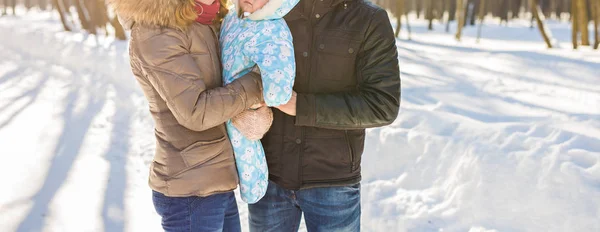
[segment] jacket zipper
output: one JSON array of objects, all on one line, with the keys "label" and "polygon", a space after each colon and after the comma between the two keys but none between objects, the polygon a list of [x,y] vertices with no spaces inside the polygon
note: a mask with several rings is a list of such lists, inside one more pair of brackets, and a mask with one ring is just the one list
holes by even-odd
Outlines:
[{"label": "jacket zipper", "polygon": [[[311,41],[308,51],[310,56],[306,58],[310,59],[309,61],[309,73],[308,71],[309,76],[307,86],[308,84],[307,89],[310,89],[310,77],[312,70],[312,66],[313,66],[311,57],[314,44],[314,35],[313,28],[312,15],[314,14],[315,6],[315,1],[313,1],[311,13],[308,17],[308,21],[310,26],[310,30],[309,28]],[[299,144],[299,162],[298,179],[301,186],[303,182],[303,173],[302,169],[303,165],[303,152],[301,144]],[[301,134],[300,138],[304,141],[304,135],[305,131],[303,127],[300,128]]]},{"label": "jacket zipper", "polygon": [[348,150],[350,158],[351,168],[350,173],[352,173],[353,172],[355,167],[354,158],[354,153],[351,146],[349,138],[348,132],[349,131],[345,130],[345,137],[346,143],[348,147]]},{"label": "jacket zipper", "polygon": [[303,143],[305,143],[304,138],[304,128],[301,128],[300,132],[301,132],[300,136],[301,142],[300,144],[296,144],[299,146],[298,150],[299,156],[298,154],[299,160],[298,173],[298,177],[300,188],[302,187],[303,179],[302,177],[303,173]]},{"label": "jacket zipper", "polygon": [[306,57],[311,60],[309,60],[309,73],[308,71],[309,76],[307,86],[308,84],[307,88],[310,89],[310,83],[311,79],[310,76],[312,76],[312,72],[313,62],[311,62],[315,60],[310,58],[313,58],[311,57],[317,54],[312,54],[314,43],[314,26],[312,20],[313,14],[314,16],[315,7],[316,3],[315,5],[316,0],[314,0],[312,6],[311,14],[308,17],[310,28],[309,27],[311,42],[309,48],[309,57]]}]

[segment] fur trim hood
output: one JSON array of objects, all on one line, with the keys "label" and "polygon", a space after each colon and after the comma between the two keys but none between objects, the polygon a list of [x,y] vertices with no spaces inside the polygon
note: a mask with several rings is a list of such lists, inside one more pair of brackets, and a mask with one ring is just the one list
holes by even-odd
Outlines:
[{"label": "fur trim hood", "polygon": [[197,15],[194,11],[195,0],[109,0],[110,3],[115,10],[125,28],[130,29],[134,22],[140,24],[162,26],[179,29],[184,29],[194,21]]}]

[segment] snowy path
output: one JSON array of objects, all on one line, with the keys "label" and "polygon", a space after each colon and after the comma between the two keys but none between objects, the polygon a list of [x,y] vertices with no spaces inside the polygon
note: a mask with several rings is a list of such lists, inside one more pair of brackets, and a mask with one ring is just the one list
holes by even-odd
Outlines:
[{"label": "snowy path", "polygon": [[450,35],[436,33],[423,33],[424,24],[416,26],[423,34],[417,34],[414,41],[402,41],[399,48],[403,81],[403,99],[401,115],[392,127],[369,131],[366,157],[363,162],[367,184],[363,192],[363,202],[374,202],[365,206],[365,218],[370,218],[367,228],[380,231],[395,229],[414,231],[432,231],[442,227],[447,231],[462,231],[485,228],[501,231],[600,231],[600,83],[600,55],[596,52],[585,51],[573,52],[567,49],[547,51],[539,41],[531,43],[505,40],[537,38],[537,34],[524,25],[512,25],[521,29],[518,34],[511,35],[509,30],[490,25],[488,30],[497,32],[491,35],[499,38],[502,32],[506,33],[504,40],[484,40],[481,45],[476,45],[472,36],[476,30],[468,29],[462,45],[453,41]]},{"label": "snowy path", "polygon": [[[150,135],[153,129],[134,126],[151,123],[146,115],[143,98],[130,77],[127,58],[123,52],[126,48],[126,43],[109,43],[105,46],[93,45],[94,41],[82,43],[83,37],[66,33],[53,34],[60,29],[54,22],[46,23],[41,20],[23,21],[0,21],[0,34],[5,35],[0,40],[0,136],[5,160],[9,165],[0,170],[0,175],[11,189],[0,193],[0,224],[9,231],[39,231],[43,228],[48,231],[140,231],[139,226],[159,226],[156,219],[146,222],[149,216],[154,216],[151,205],[145,204],[135,205],[137,201],[148,202],[149,196],[146,189],[144,163],[150,159],[153,146]],[[137,195],[136,189],[141,189],[144,195]],[[140,135],[149,141],[139,140]],[[124,209],[134,206],[129,212]],[[25,24],[35,22],[36,26]],[[137,221],[138,215],[145,215]],[[137,212],[131,216],[126,214]]]},{"label": "snowy path", "polygon": [[[414,26],[414,41],[399,40],[403,90],[402,112],[393,126],[368,131],[363,165],[363,227],[364,231],[528,231],[600,231],[600,81],[600,56],[597,51],[545,50],[536,33],[517,23],[508,28],[489,25],[486,29],[490,36],[477,46],[473,40],[474,29],[466,29],[463,44],[457,44],[448,34],[424,32],[425,25],[417,22]],[[45,13],[37,13],[26,18],[0,17],[0,88],[0,146],[5,164],[0,171],[0,179],[8,189],[0,192],[0,228],[5,231],[160,231],[159,219],[152,207],[147,181],[147,171],[154,147],[152,123],[143,97],[130,73],[126,53],[126,43],[63,32],[55,17],[51,18]],[[565,25],[551,24],[551,28],[563,43],[562,35]],[[247,209],[241,205],[242,223],[247,226]]]}]

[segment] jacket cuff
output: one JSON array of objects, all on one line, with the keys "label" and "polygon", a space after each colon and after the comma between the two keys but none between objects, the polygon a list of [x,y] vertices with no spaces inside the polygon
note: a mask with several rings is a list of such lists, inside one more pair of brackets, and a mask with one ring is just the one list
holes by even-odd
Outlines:
[{"label": "jacket cuff", "polygon": [[316,126],[316,102],[315,95],[311,94],[302,94],[298,93],[297,97],[296,108],[296,115],[295,126]]},{"label": "jacket cuff", "polygon": [[239,94],[243,96],[245,100],[245,108],[248,108],[263,101],[262,86],[262,81],[260,75],[253,72],[247,74],[234,81],[242,87]]}]

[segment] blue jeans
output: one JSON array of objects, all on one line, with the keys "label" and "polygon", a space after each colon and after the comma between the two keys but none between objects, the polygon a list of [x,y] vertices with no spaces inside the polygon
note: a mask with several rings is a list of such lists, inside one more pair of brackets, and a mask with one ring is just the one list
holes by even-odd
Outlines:
[{"label": "blue jeans", "polygon": [[169,232],[198,231],[202,232],[207,231],[216,231],[237,232],[241,231],[239,214],[235,197],[233,192],[212,195],[207,197],[168,197],[158,192],[153,191],[153,201],[156,211],[162,218],[162,226],[165,231]]},{"label": "blue jeans", "polygon": [[360,202],[360,184],[344,187],[333,187],[317,188],[295,191],[285,189],[270,181],[269,183],[266,195],[257,203],[248,205],[249,209],[250,232],[283,232],[298,231],[303,212],[308,232],[328,231],[351,232],[360,231],[360,217],[361,213]]}]

